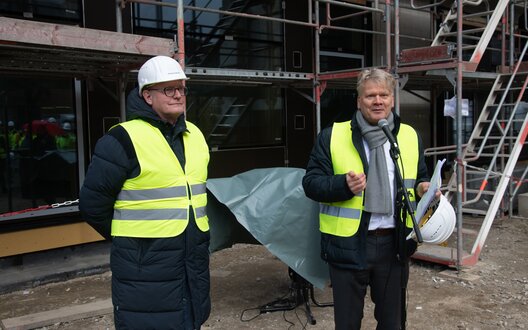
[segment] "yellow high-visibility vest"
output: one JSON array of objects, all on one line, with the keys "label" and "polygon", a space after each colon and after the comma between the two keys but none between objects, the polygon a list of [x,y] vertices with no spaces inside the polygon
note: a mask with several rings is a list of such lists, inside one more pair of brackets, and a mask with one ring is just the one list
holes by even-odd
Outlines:
[{"label": "yellow high-visibility vest", "polygon": [[[320,203],[320,231],[327,234],[344,237],[349,237],[355,235],[358,230],[363,209],[363,204],[364,194],[360,193],[349,200],[339,202],[327,203]],[[350,128],[350,121],[346,122],[334,123],[330,143],[330,150],[334,173],[335,175],[344,174],[351,170],[357,173],[364,173],[364,168],[359,154],[352,142],[352,132]],[[409,125],[401,124],[397,138],[400,145],[405,147],[400,149],[401,157],[405,171],[401,170],[404,176],[404,185],[408,192],[411,203],[415,204],[414,187],[416,180],[419,155],[417,134]],[[406,227],[412,228],[412,218],[408,215],[406,221]],[[400,161],[397,166],[401,166]]]},{"label": "yellow high-visibility vest", "polygon": [[192,206],[198,228],[204,232],[210,230],[206,213],[207,196],[206,191],[207,168],[209,159],[209,151],[204,137],[200,130],[192,123],[187,122],[188,132],[183,132],[183,140],[185,147],[185,172],[167,141],[156,127],[142,120],[133,120],[120,124],[128,133],[134,146],[140,167],[140,173],[137,177],[126,180],[120,192],[114,205],[114,213],[111,229],[112,236],[140,237],[157,238],[178,236],[184,231],[188,224],[190,211]]}]

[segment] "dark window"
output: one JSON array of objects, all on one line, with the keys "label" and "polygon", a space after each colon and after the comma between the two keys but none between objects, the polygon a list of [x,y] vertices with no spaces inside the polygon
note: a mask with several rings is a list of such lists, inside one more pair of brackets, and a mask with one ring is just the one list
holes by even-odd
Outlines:
[{"label": "dark window", "polygon": [[[320,64],[321,72],[329,71],[346,70],[361,68],[368,65],[365,60],[369,56],[365,52],[365,46],[367,42],[367,38],[364,33],[358,32],[352,32],[368,29],[370,23],[369,20],[370,14],[361,13],[359,9],[348,8],[339,6],[334,6],[328,7],[324,4],[320,4],[319,20],[323,25],[330,18],[332,26],[350,30],[343,30],[327,28],[321,31],[320,40]],[[326,10],[330,8],[329,12]]]},{"label": "dark window", "polygon": [[187,100],[187,119],[199,126],[208,142],[209,147],[221,149],[240,147],[256,147],[284,145],[284,127],[283,123],[284,113],[283,99],[281,95],[281,90],[276,88],[235,87],[192,85]]},{"label": "dark window", "polygon": [[8,16],[54,22],[59,22],[63,23],[70,22],[74,24],[78,24],[82,21],[81,2],[80,0],[12,0],[8,1],[0,1],[0,12]]},{"label": "dark window", "polygon": [[78,179],[76,122],[73,95],[73,85],[70,79],[18,78],[5,76],[0,78],[0,118],[1,122],[0,133],[0,174],[0,213],[17,212],[34,207],[78,199]]},{"label": "dark window", "polygon": [[[247,69],[272,70],[280,70],[283,66],[283,23],[259,19],[234,16],[229,14],[217,13],[186,9],[184,13],[185,29],[185,38],[186,66]],[[177,12],[175,7],[159,6],[144,4],[134,4],[134,28],[136,34],[154,35],[172,38],[177,34]],[[214,1],[202,2],[185,0],[184,5],[196,7],[205,6],[209,9],[241,13],[253,14],[268,17],[282,18],[281,1],[242,1],[238,0],[228,1]],[[177,3],[173,0],[164,2]]]},{"label": "dark window", "polygon": [[357,108],[357,92],[353,89],[329,89],[325,91],[324,95],[321,99],[321,127],[324,128],[330,126],[335,122],[350,121]]}]

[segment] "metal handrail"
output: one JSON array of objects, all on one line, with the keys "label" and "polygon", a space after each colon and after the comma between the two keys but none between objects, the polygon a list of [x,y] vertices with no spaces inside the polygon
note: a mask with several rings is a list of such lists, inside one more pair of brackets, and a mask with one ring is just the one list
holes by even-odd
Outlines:
[{"label": "metal handrail", "polygon": [[411,7],[414,9],[422,9],[434,7],[438,6],[447,1],[445,0],[443,0],[439,2],[435,2],[431,4],[420,6],[415,6],[414,1],[415,0],[411,0],[410,3]]}]

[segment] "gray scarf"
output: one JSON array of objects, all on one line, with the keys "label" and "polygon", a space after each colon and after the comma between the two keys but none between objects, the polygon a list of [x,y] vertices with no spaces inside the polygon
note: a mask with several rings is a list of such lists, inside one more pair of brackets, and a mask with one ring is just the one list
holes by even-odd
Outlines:
[{"label": "gray scarf", "polygon": [[[368,145],[370,153],[369,162],[369,169],[367,179],[367,185],[365,191],[365,197],[364,210],[372,213],[393,214],[393,202],[391,196],[390,186],[386,161],[386,157],[383,146],[387,139],[380,127],[371,125],[367,122],[360,111],[358,110],[356,114],[356,118],[362,135]],[[394,117],[391,111],[387,119],[391,132],[394,127]]]}]

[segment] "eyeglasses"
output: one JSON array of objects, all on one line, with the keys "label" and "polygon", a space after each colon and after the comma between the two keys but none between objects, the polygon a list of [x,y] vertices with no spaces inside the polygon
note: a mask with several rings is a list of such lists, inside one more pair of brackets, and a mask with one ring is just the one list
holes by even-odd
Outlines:
[{"label": "eyeglasses", "polygon": [[188,94],[188,88],[186,87],[166,87],[162,89],[150,88],[147,89],[149,90],[161,91],[168,97],[174,97],[175,93],[176,95],[176,90],[182,96],[184,96]]}]

